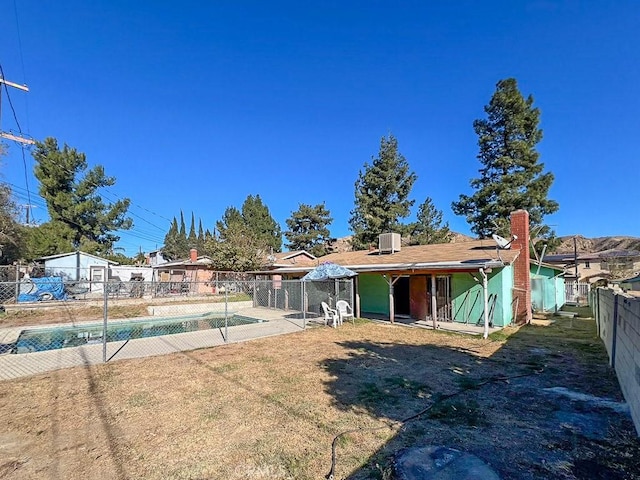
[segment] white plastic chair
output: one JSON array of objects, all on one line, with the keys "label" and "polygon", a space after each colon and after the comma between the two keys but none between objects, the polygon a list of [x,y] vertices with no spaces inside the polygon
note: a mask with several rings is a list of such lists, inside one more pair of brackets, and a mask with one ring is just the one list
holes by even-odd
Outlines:
[{"label": "white plastic chair", "polygon": [[326,302],[320,302],[324,313],[324,318],[325,324],[329,325],[329,321],[331,321],[333,328],[337,328],[337,325],[339,321],[339,314],[337,310],[330,308]]},{"label": "white plastic chair", "polygon": [[355,319],[352,308],[349,303],[344,300],[339,300],[336,304],[336,309],[338,313],[339,320],[338,324],[342,324],[345,318],[351,318],[354,325],[355,323]]}]

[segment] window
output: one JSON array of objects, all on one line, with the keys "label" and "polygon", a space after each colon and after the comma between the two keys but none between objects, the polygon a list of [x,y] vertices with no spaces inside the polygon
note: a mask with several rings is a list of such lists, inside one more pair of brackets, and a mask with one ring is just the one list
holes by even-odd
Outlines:
[{"label": "window", "polygon": [[584,268],[586,269],[590,269],[590,261],[586,260],[588,261],[585,261],[585,263]]}]

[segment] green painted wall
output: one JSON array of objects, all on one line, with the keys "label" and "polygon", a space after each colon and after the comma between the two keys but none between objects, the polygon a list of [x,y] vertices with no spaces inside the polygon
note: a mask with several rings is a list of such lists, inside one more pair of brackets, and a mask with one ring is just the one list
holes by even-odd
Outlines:
[{"label": "green painted wall", "polygon": [[[477,283],[469,273],[456,273],[451,275],[452,314],[455,322],[475,324],[479,321],[482,325],[484,304],[481,275],[476,271]],[[493,308],[493,325],[498,326],[506,326],[512,322],[512,305],[513,273],[511,265],[498,269],[494,269],[488,276],[488,291],[489,295],[496,298]],[[370,274],[364,273],[359,275],[358,279],[361,307],[361,314],[366,317],[367,313],[389,315],[389,288],[385,279],[379,274]]]},{"label": "green painted wall", "polygon": [[483,307],[483,292],[480,275],[476,274],[479,282],[475,281],[469,273],[462,274],[453,274],[451,280],[452,305],[453,319],[455,322],[475,324],[478,320],[482,313]]},{"label": "green painted wall", "polygon": [[358,284],[360,296],[360,308],[362,316],[366,316],[366,313],[371,313],[389,316],[389,287],[387,281],[379,274],[373,274],[361,273],[358,278]]},{"label": "green painted wall", "polygon": [[[482,278],[479,272],[473,274],[478,279],[477,283],[469,273],[453,274],[451,282],[453,315],[456,322],[475,324],[483,324],[484,299],[483,295]],[[488,276],[487,288],[489,296],[492,300],[493,308],[489,304],[489,311],[493,311],[492,321],[495,326],[506,326],[512,322],[511,306],[513,282],[512,266],[508,266],[500,269],[494,269]]]}]

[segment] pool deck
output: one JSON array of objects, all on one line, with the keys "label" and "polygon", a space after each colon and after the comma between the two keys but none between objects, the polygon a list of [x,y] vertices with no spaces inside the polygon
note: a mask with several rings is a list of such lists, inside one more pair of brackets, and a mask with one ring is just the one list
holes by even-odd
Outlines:
[{"label": "pool deck", "polygon": [[[303,331],[303,319],[288,318],[293,312],[261,308],[246,308],[237,313],[264,321],[260,323],[241,325],[228,328],[228,343],[224,339],[225,328],[206,330],[107,343],[106,356],[108,362],[113,361],[153,356],[211,347]],[[36,352],[0,355],[0,380],[7,380],[72,367],[103,364],[103,343],[82,345],[83,346]],[[17,330],[18,334],[26,328],[6,329],[9,336],[8,330]]]}]

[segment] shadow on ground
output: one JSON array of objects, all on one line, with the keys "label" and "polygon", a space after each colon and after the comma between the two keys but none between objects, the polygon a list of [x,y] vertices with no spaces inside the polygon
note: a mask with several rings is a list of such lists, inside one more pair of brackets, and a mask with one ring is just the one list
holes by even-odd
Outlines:
[{"label": "shadow on ground", "polygon": [[[590,319],[559,319],[550,326],[528,326],[513,330],[513,334],[498,333],[486,342],[498,342],[502,345],[489,356],[482,357],[482,348],[476,351],[461,348],[452,334],[434,332],[432,344],[401,344],[345,341],[341,344],[349,353],[348,359],[327,360],[325,365],[333,379],[325,385],[337,407],[346,411],[364,410],[379,421],[380,429],[389,431],[390,440],[370,458],[361,469],[348,473],[340,470],[340,442],[336,442],[335,478],[361,479],[370,478],[390,479],[394,453],[407,446],[441,445],[474,454],[492,467],[504,480],[563,479],[640,479],[640,443],[628,413],[620,411],[621,394],[613,371],[608,367],[606,353],[596,334],[594,321]],[[375,429],[360,431],[357,435],[377,434]],[[422,411],[422,415],[408,422],[403,421]],[[386,423],[394,424],[393,428],[384,427]]]}]

